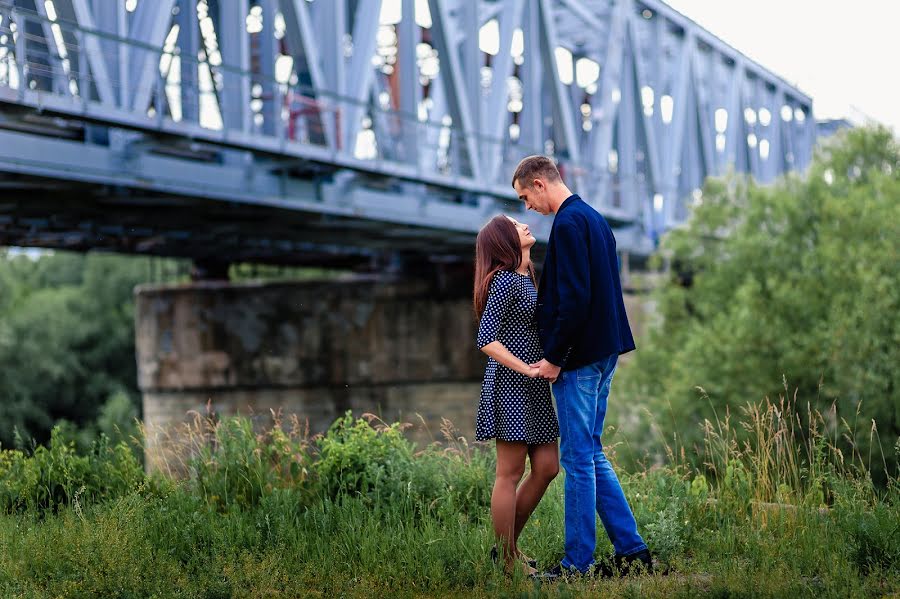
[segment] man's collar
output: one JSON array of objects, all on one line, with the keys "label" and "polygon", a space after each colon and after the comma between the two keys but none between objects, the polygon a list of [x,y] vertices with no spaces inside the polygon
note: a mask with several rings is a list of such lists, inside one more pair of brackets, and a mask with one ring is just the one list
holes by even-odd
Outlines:
[{"label": "man's collar", "polygon": [[572,194],[562,203],[557,211],[557,215],[563,211],[566,207],[570,205],[575,201],[581,198],[576,194]]}]

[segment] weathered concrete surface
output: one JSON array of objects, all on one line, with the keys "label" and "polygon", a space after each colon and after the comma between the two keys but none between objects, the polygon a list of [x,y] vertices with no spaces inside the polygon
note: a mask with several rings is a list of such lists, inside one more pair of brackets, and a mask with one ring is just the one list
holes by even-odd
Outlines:
[{"label": "weathered concrete surface", "polygon": [[136,342],[139,386],[143,394],[144,419],[148,432],[148,465],[163,456],[153,456],[162,440],[153,433],[185,421],[190,410],[204,413],[208,404],[217,415],[256,414],[267,423],[270,408],[308,420],[312,433],[325,431],[335,418],[346,411],[375,413],[388,421],[401,419],[418,424],[420,414],[431,432],[420,425],[413,429],[413,437],[425,441],[437,435],[442,416],[451,419],[466,437],[474,437],[474,414],[485,360],[473,345],[475,328],[469,299],[435,297],[425,283],[366,280],[235,284],[227,283],[196,283],[178,286],[140,286],[136,291]]}]

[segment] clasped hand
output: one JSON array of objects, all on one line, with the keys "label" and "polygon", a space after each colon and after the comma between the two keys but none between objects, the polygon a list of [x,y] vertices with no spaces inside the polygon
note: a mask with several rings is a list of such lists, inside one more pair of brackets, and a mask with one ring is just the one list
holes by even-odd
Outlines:
[{"label": "clasped hand", "polygon": [[529,365],[529,371],[528,375],[532,378],[540,378],[549,380],[552,383],[556,382],[560,372],[561,367],[552,364],[545,359],[543,359],[536,363]]}]

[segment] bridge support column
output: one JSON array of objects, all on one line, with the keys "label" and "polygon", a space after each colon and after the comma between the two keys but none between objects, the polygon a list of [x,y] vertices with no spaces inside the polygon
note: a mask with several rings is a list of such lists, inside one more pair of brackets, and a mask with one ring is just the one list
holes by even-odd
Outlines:
[{"label": "bridge support column", "polygon": [[[356,278],[315,282],[236,283],[203,281],[174,286],[140,286],[136,291],[136,343],[139,378],[147,436],[146,454],[148,469],[178,468],[177,444],[169,441],[175,426],[188,420],[190,410],[205,414],[207,403],[217,415],[250,414],[261,428],[271,423],[270,409],[296,415],[309,422],[310,433],[321,432],[348,409],[357,415],[371,411],[387,421],[401,419],[415,424],[412,435],[421,442],[440,437],[441,417],[449,418],[469,440],[474,437],[474,414],[478,399],[484,359],[474,347],[474,325],[468,291],[454,295],[436,292],[435,285],[415,280],[395,281]],[[428,430],[421,426],[417,413],[427,422]]]}]

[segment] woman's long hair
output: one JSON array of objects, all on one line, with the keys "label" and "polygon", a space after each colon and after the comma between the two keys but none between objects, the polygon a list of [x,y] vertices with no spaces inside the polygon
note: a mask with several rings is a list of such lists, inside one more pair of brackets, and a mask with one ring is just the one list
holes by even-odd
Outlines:
[{"label": "woman's long hair", "polygon": [[[512,221],[506,215],[497,215],[481,228],[476,239],[475,266],[473,303],[476,319],[480,319],[485,309],[493,275],[499,270],[516,271],[520,268],[522,259],[522,250],[518,231]],[[533,265],[529,263],[528,268],[530,278],[535,282],[535,275]]]}]

